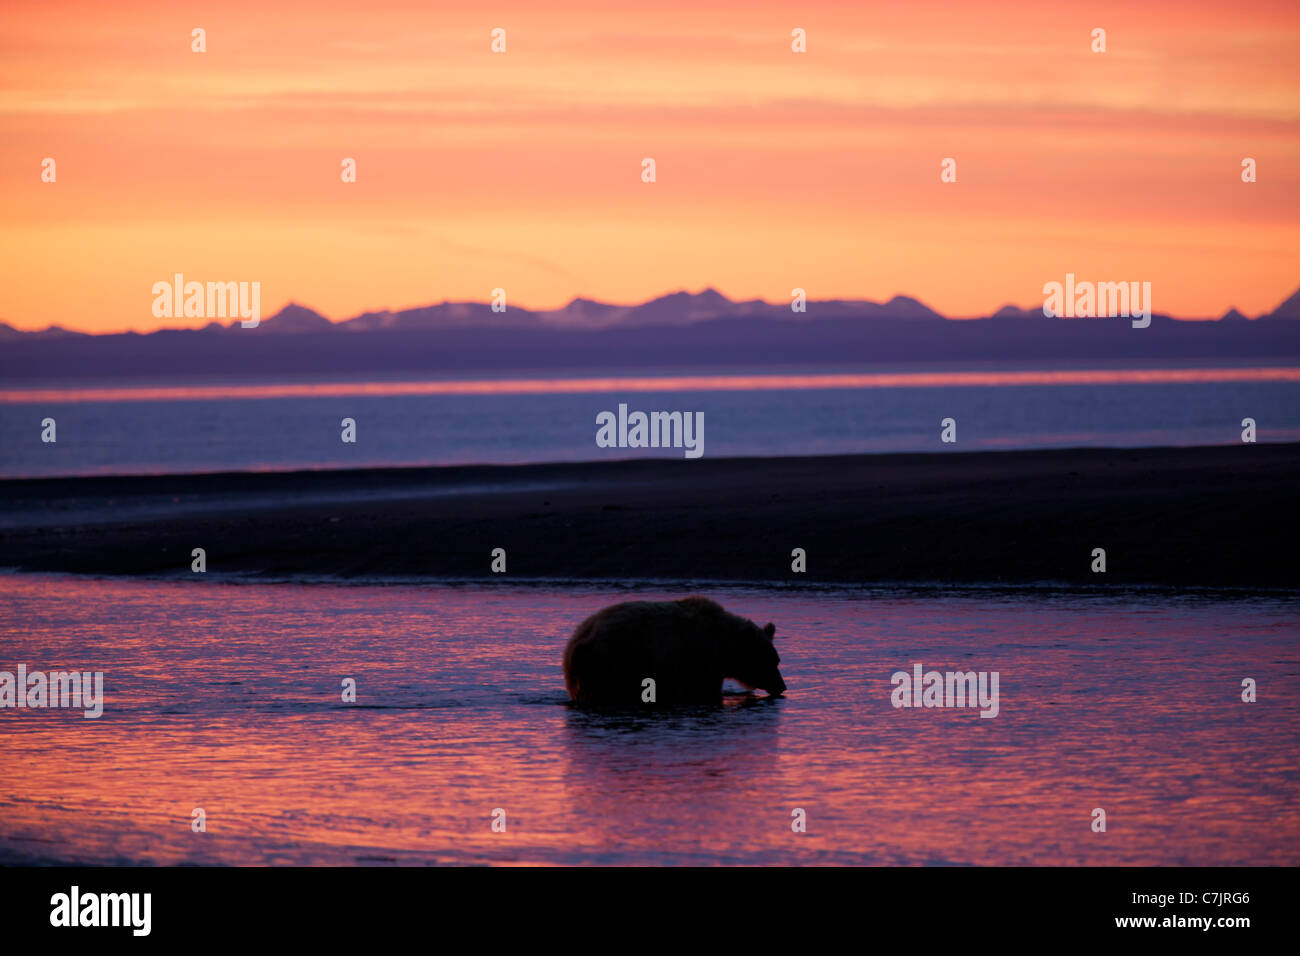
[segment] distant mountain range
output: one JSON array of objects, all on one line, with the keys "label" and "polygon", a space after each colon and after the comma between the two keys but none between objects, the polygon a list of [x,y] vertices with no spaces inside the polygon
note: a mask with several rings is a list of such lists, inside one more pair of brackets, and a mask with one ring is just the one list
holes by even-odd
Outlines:
[{"label": "distant mountain range", "polygon": [[[682,326],[723,318],[746,317],[801,322],[829,319],[871,320],[876,319],[907,320],[946,318],[914,298],[900,295],[883,304],[867,300],[809,300],[805,313],[792,312],[789,303],[769,303],[759,299],[733,301],[711,288],[698,293],[674,292],[637,305],[615,305],[578,297],[558,310],[532,310],[512,306],[498,313],[488,303],[448,302],[397,311],[368,312],[337,322],[307,307],[292,302],[260,323],[260,332],[299,333],[335,330],[349,332],[434,330],[460,328],[544,328],[570,330],[593,330],[655,326]],[[997,320],[1030,318],[1051,321],[1079,321],[1043,317],[1041,307],[1025,309],[1007,304],[986,318]],[[57,326],[26,333],[0,321],[0,342],[22,336],[52,336],[87,335]],[[1300,289],[1271,312],[1260,316],[1259,320],[1300,319]],[[224,324],[213,321],[195,331],[203,334],[241,329],[237,319]],[[1218,321],[1250,321],[1233,307]],[[1166,320],[1171,317],[1159,314],[1154,317]]]},{"label": "distant mountain range", "polygon": [[0,322],[0,381],[125,378],[262,377],[269,375],[410,374],[529,369],[604,369],[816,365],[875,365],[903,363],[1075,361],[1300,360],[1300,289],[1269,313],[1252,321],[1233,308],[1215,321],[1186,321],[1155,313],[1148,329],[1133,329],[1129,318],[1048,318],[1037,308],[1006,306],[981,319],[948,319],[913,298],[898,296],[883,304],[864,300],[809,300],[806,312],[794,313],[788,303],[731,300],[711,288],[698,293],[676,292],[631,307],[578,298],[557,310],[537,311],[514,307],[495,313],[488,303],[450,302],[398,311],[367,312],[336,323],[307,307],[291,303],[253,329],[241,328],[238,320],[191,329],[166,329],[146,334],[89,335],[55,327],[26,333]]}]

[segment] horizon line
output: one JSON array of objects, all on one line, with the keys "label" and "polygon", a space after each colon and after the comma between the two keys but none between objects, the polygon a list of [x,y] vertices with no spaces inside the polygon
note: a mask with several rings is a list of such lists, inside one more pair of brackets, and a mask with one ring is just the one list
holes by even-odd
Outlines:
[{"label": "horizon line", "polygon": [[548,378],[463,379],[259,384],[42,388],[0,390],[0,404],[142,401],[184,401],[310,397],[383,397],[421,395],[508,395],[626,393],[717,391],[827,390],[884,388],[1038,386],[1124,384],[1181,384],[1219,382],[1300,382],[1300,367],[1261,367],[1156,369],[1105,369],[848,373],[801,373],[601,376]]}]

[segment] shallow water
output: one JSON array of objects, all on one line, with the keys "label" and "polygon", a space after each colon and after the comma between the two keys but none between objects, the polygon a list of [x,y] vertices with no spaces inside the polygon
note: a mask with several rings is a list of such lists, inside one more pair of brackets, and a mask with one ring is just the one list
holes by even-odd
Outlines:
[{"label": "shallow water", "polygon": [[[591,714],[566,704],[559,659],[566,636],[583,617],[616,599],[682,596],[643,588],[207,583],[0,576],[0,668],[104,670],[105,714],[86,720],[79,710],[0,709],[0,860],[165,863],[432,863],[1295,864],[1300,861],[1300,703],[1292,691],[1300,665],[1296,597],[1179,596],[1164,592],[832,591],[709,589],[729,610],[775,624],[789,695],[779,700],[730,696],[724,706],[663,714]],[[1000,672],[1000,713],[986,720],[974,709],[893,709],[890,674],[920,661],[926,669]],[[339,701],[343,677],[358,681],[358,704]],[[1245,677],[1258,681],[1258,703],[1239,700]],[[195,807],[206,811],[207,833],[190,832]],[[807,833],[791,832],[793,809],[806,811]],[[1106,833],[1090,830],[1097,806],[1108,814]],[[505,811],[506,833],[490,829],[495,809]]]}]

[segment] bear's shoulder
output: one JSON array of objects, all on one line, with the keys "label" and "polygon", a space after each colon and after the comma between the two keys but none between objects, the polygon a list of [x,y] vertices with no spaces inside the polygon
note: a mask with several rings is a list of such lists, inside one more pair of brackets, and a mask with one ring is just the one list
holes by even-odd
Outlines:
[{"label": "bear's shoulder", "polygon": [[700,615],[715,615],[727,613],[720,604],[708,598],[697,595],[692,595],[675,602],[682,609],[690,613]]}]

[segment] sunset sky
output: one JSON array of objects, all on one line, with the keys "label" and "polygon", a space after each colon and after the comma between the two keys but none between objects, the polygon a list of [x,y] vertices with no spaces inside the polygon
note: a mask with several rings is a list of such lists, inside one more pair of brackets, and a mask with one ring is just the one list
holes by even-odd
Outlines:
[{"label": "sunset sky", "polygon": [[[263,316],[293,299],[334,318],[453,299],[487,300],[501,286],[511,304],[551,309],[578,295],[625,303],[684,288],[785,302],[796,285],[816,298],[914,296],[950,316],[984,315],[1004,304],[1042,305],[1042,283],[1063,278],[1151,281],[1154,310],[1188,316],[1268,312],[1300,284],[1300,3],[1256,2],[707,3],[330,3],[287,6],[239,0],[199,3],[4,3],[0,40],[0,320],[25,330],[55,323],[94,332],[206,323],[153,318],[151,285],[181,271],[188,279],[261,281]],[[942,158],[956,158],[958,182],[940,183]],[[358,182],[340,182],[342,158],[357,159]],[[1107,53],[1090,52],[1092,28],[1107,29]],[[489,51],[493,27],[507,30],[507,53]],[[1241,182],[1242,158],[1258,161],[1258,183]],[[207,30],[207,53],[190,52],[192,28]],[[658,182],[641,182],[641,158],[656,159]],[[790,52],[793,28],[807,30],[807,54]],[[41,183],[42,158],[57,160],[57,183]]]}]

